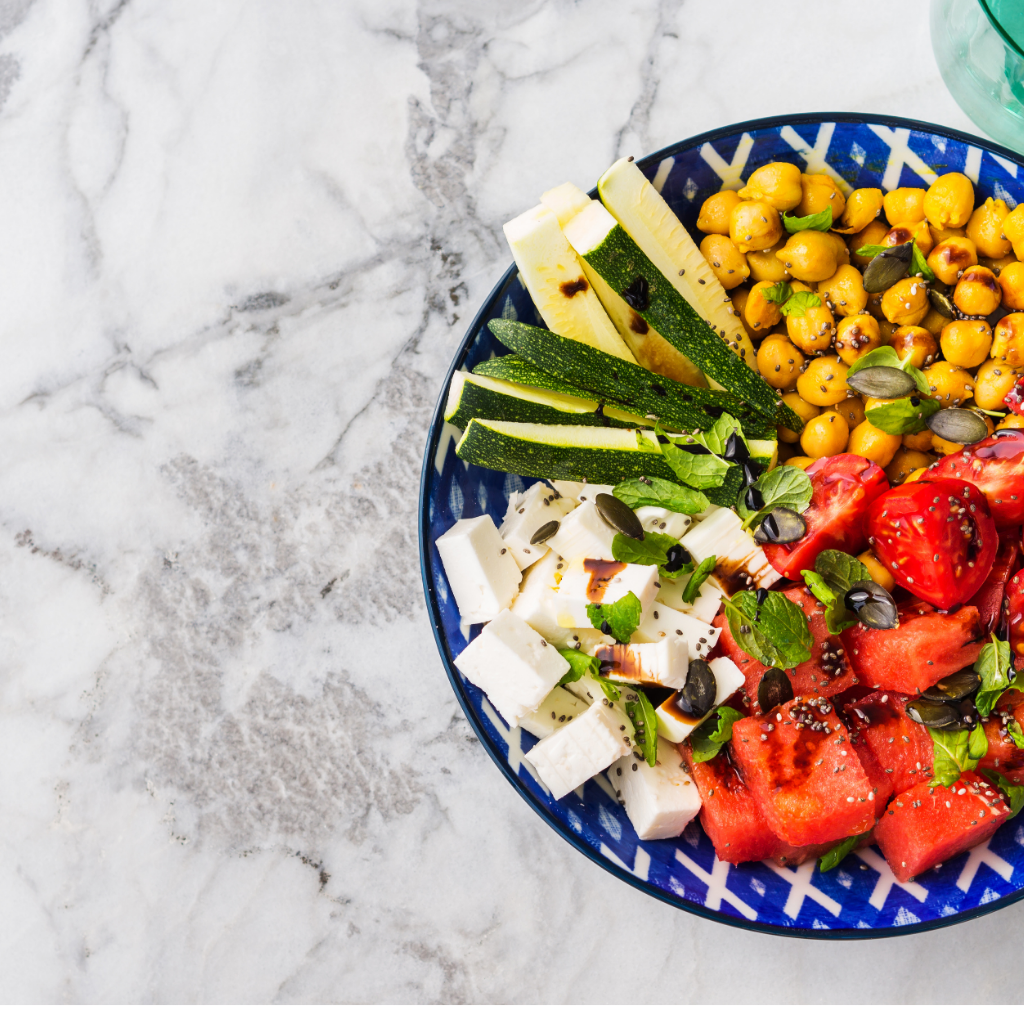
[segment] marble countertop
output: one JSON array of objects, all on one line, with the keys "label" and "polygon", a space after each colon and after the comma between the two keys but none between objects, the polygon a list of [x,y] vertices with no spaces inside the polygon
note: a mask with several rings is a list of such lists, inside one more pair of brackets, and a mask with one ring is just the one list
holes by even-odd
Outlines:
[{"label": "marble countertop", "polygon": [[[538,819],[490,763],[456,705],[428,628],[419,579],[415,516],[422,443],[442,377],[468,320],[509,260],[500,225],[566,178],[589,187],[612,160],[740,119],[801,110],[851,109],[905,115],[972,130],[942,85],[930,49],[926,0],[867,0],[856,7],[785,0],[723,8],[710,0],[540,2],[236,0],[6,0],[0,4],[0,286],[5,371],[0,375],[0,907],[0,998],[4,1001],[1021,1001],[1024,979],[1006,952],[1024,926],[1024,904],[941,933],[866,943],[819,943],[749,934],[678,912],[632,890],[583,858]],[[949,970],[952,942],[983,969]]]}]

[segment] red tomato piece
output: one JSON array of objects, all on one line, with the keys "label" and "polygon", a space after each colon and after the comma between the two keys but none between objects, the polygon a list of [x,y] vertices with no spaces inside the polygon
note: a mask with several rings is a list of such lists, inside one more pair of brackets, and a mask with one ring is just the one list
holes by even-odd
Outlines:
[{"label": "red tomato piece", "polygon": [[811,505],[802,515],[807,523],[807,532],[801,540],[791,544],[767,544],[763,546],[764,553],[774,568],[788,579],[802,583],[801,570],[813,568],[816,557],[822,550],[833,549],[856,555],[865,549],[864,513],[873,500],[889,488],[889,482],[883,470],[875,463],[861,456],[845,453],[819,459],[806,468],[813,486]]},{"label": "red tomato piece", "polygon": [[987,753],[979,762],[978,769],[992,769],[1002,774],[1015,784],[1021,784],[1024,779],[1024,750],[1017,747],[1006,728],[1009,722],[1015,721],[1024,730],[1024,694],[1019,691],[1009,691],[1000,698],[995,709],[984,724],[988,745]]},{"label": "red tomato piece", "polygon": [[964,772],[957,783],[948,789],[929,782],[919,783],[894,799],[875,827],[875,839],[897,879],[903,883],[926,870],[988,839],[1009,815],[1009,808],[997,788],[971,772]]},{"label": "red tomato piece", "polygon": [[1007,611],[1007,618],[1009,629],[1009,641],[1014,658],[1014,664],[1017,671],[1024,671],[1024,570],[1013,575],[1006,587]]},{"label": "red tomato piece", "polygon": [[875,761],[889,782],[889,793],[899,794],[924,780],[930,779],[934,760],[934,744],[926,728],[912,720],[905,712],[906,703],[912,698],[896,693],[873,693],[852,704],[849,719],[855,732],[856,746],[863,762],[866,754]]},{"label": "red tomato piece", "polygon": [[1016,382],[1004,398],[1004,402],[1011,411],[1016,414],[1021,414],[1021,411],[1024,406],[1024,378]]},{"label": "red tomato piece", "polygon": [[992,517],[999,529],[1024,524],[1024,430],[1008,428],[999,430],[990,436],[938,461],[921,476],[923,480],[947,479],[955,483],[966,482],[973,484],[986,495]]},{"label": "red tomato piece", "polygon": [[1007,583],[1016,570],[1020,559],[1020,540],[1019,531],[1009,532],[1005,531],[999,534],[999,544],[995,560],[987,578],[972,600],[972,604],[978,608],[982,627],[987,632],[992,631],[1000,620]]},{"label": "red tomato piece", "polygon": [[889,490],[871,504],[866,517],[868,539],[876,555],[905,589],[944,610],[968,602],[984,583],[994,563],[998,544],[996,531],[985,497],[974,485],[960,481],[921,479]]},{"label": "red tomato piece", "polygon": [[981,628],[979,614],[975,606],[967,605],[954,612],[942,613],[916,603],[908,607],[900,606],[900,624],[895,630],[874,630],[858,624],[843,631],[842,639],[854,672],[861,683],[879,690],[886,690],[915,695],[947,676],[975,662],[980,654],[985,634]]},{"label": "red tomato piece", "polygon": [[849,741],[849,733],[826,698],[797,698],[767,715],[735,721],[730,749],[769,828],[787,843],[797,847],[834,842],[851,835],[865,833],[875,822],[875,798],[873,787]]}]

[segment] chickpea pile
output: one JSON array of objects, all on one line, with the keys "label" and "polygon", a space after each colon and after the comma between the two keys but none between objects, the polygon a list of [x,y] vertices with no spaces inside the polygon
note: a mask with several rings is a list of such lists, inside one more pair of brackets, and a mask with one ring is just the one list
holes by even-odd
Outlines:
[{"label": "chickpea pile", "polygon": [[[846,198],[829,174],[803,174],[796,165],[778,162],[755,169],[742,189],[720,191],[703,202],[696,227],[705,235],[699,247],[731,299],[757,349],[757,369],[804,422],[802,433],[780,429],[779,460],[804,468],[816,459],[846,451],[873,459],[895,484],[914,477],[942,456],[962,448],[927,431],[893,436],[869,423],[866,412],[889,399],[864,398],[846,387],[848,367],[878,346],[889,345],[921,371],[942,408],[966,405],[985,413],[1006,411],[1006,395],[1024,372],[1024,203],[1011,211],[1003,200],[989,198],[975,208],[974,186],[964,174],[942,174],[928,189],[901,187],[884,194],[879,188],[858,188]],[[862,275],[871,258],[856,255],[864,245],[894,246],[914,240],[937,280],[928,283],[920,276],[906,276],[881,293],[867,293]],[[786,317],[766,292],[785,280],[794,292],[815,291],[822,304]],[[822,211],[831,206],[833,229],[786,232],[781,215],[802,217]],[[951,321],[929,301],[929,286],[945,289],[959,316]],[[1024,416],[1011,414],[1001,418],[1001,426],[1024,426]],[[995,428],[992,415],[984,415],[990,434]],[[997,310],[1006,314],[990,327]]]}]

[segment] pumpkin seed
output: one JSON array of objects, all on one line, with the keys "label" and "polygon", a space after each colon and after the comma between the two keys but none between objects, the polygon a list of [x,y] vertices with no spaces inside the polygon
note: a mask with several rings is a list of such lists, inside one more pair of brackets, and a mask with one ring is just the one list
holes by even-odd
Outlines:
[{"label": "pumpkin seed", "polygon": [[776,667],[767,670],[759,682],[757,699],[761,714],[768,714],[773,708],[793,700],[794,695],[791,681],[784,671]]},{"label": "pumpkin seed", "polygon": [[683,713],[698,718],[703,718],[714,706],[717,694],[717,683],[714,675],[707,662],[699,659],[690,662],[687,672],[686,682],[676,698],[676,704]]},{"label": "pumpkin seed", "polygon": [[873,581],[867,580],[858,582],[844,594],[844,604],[847,609],[855,614],[864,625],[872,629],[890,629],[898,627],[898,611],[894,600],[885,588]]},{"label": "pumpkin seed", "polygon": [[751,511],[757,511],[765,506],[765,501],[760,490],[754,486],[750,486],[744,493],[744,506]]},{"label": "pumpkin seed", "polygon": [[948,295],[937,289],[934,285],[928,288],[928,296],[932,307],[942,316],[948,319],[954,320],[960,317],[959,311]]},{"label": "pumpkin seed", "polygon": [[806,520],[798,513],[785,507],[780,507],[765,516],[754,533],[754,538],[759,544],[772,543],[792,543],[800,539],[806,534],[807,528]]},{"label": "pumpkin seed", "polygon": [[972,728],[979,723],[979,716],[973,700],[969,698],[962,701],[956,706],[959,716],[959,721],[962,728]]},{"label": "pumpkin seed", "polygon": [[624,502],[610,494],[604,493],[598,493],[594,499],[600,517],[612,528],[630,538],[639,541],[644,541],[644,532],[641,522],[633,511]]},{"label": "pumpkin seed", "polygon": [[546,523],[539,527],[531,537],[530,542],[531,545],[536,545],[547,542],[550,539],[558,532],[559,526],[559,521],[554,520]]},{"label": "pumpkin seed", "polygon": [[981,415],[969,409],[963,408],[940,409],[927,420],[928,428],[941,438],[956,444],[967,445],[979,441],[987,436],[987,426]]},{"label": "pumpkin seed", "polygon": [[642,311],[648,308],[650,300],[649,295],[650,288],[649,283],[643,276],[637,276],[632,283],[626,286],[621,293],[622,297],[634,310]]},{"label": "pumpkin seed", "polygon": [[878,398],[899,398],[916,392],[917,386],[913,378],[903,370],[891,366],[877,365],[859,370],[847,378],[847,387],[869,397]]},{"label": "pumpkin seed", "polygon": [[921,699],[937,703],[958,703],[973,694],[980,685],[980,677],[969,668],[959,671],[941,680],[921,693]]},{"label": "pumpkin seed", "polygon": [[908,715],[912,720],[929,728],[939,729],[958,728],[960,724],[960,715],[957,706],[943,703],[937,703],[925,700],[916,700],[907,704],[905,709]]},{"label": "pumpkin seed", "polygon": [[726,460],[738,463],[745,463],[749,458],[749,451],[738,433],[734,431],[729,437],[724,447],[723,455]]},{"label": "pumpkin seed", "polygon": [[667,560],[664,567],[667,572],[676,572],[681,569],[688,563],[689,559],[687,554],[681,545],[676,544],[667,550],[666,555]]},{"label": "pumpkin seed", "polygon": [[743,478],[745,486],[750,487],[754,484],[759,477],[760,473],[760,467],[743,462],[742,467]]},{"label": "pumpkin seed", "polygon": [[863,283],[866,290],[871,293],[884,292],[906,276],[910,266],[912,257],[912,242],[907,242],[886,249],[871,260],[863,274]]}]

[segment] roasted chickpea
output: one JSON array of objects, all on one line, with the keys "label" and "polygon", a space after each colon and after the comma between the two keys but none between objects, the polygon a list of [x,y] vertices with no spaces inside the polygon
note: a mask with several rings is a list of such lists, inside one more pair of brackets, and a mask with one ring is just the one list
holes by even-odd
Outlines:
[{"label": "roasted chickpea", "polygon": [[1003,222],[1002,231],[1010,242],[1018,260],[1024,260],[1024,204],[1019,204],[1010,213]]},{"label": "roasted chickpea", "polygon": [[1012,263],[1016,262],[1016,258],[1012,251],[1008,255],[999,258],[995,258],[984,256],[979,256],[977,262],[991,271],[998,276],[1004,268]]},{"label": "roasted chickpea", "polygon": [[872,552],[867,551],[857,556],[868,572],[871,579],[880,586],[890,592],[894,591],[896,584],[895,579],[889,571],[875,556]]},{"label": "roasted chickpea", "polygon": [[1002,318],[996,325],[990,354],[992,358],[1005,364],[1014,369],[1024,369],[1024,313],[1014,312]]},{"label": "roasted chickpea", "polygon": [[833,232],[828,232],[827,237],[835,250],[838,267],[851,264],[851,256],[847,241],[844,237]]},{"label": "roasted chickpea", "polygon": [[826,411],[811,419],[806,425],[801,435],[801,445],[806,455],[814,459],[835,455],[844,451],[849,438],[849,429],[843,417],[833,411]]},{"label": "roasted chickpea", "polygon": [[960,405],[973,394],[974,379],[968,371],[946,361],[939,361],[932,364],[923,371],[929,386],[930,397],[937,399],[943,409]]},{"label": "roasted chickpea", "polygon": [[857,255],[859,249],[865,246],[882,244],[882,240],[888,232],[889,228],[883,221],[875,219],[859,232],[851,236],[849,244],[852,263],[861,268],[865,268],[870,262],[873,257]]},{"label": "roasted chickpea", "polygon": [[887,346],[891,344],[891,338],[896,329],[896,325],[885,319],[884,315],[879,314],[878,324],[881,342],[882,346]]},{"label": "roasted chickpea", "polygon": [[786,335],[778,333],[769,335],[762,341],[757,353],[757,369],[772,387],[784,390],[794,387],[801,370],[804,359],[803,353],[793,345]]},{"label": "roasted chickpea", "polygon": [[734,290],[729,294],[729,298],[749,337],[753,341],[757,341],[765,337],[771,332],[771,328],[767,326],[754,328],[746,316],[746,307],[750,290],[746,287],[741,287]]},{"label": "roasted chickpea", "polygon": [[930,223],[938,228],[963,227],[967,224],[974,207],[974,189],[971,180],[959,172],[950,172],[937,178],[927,190],[924,200],[923,209],[924,215]]},{"label": "roasted chickpea", "polygon": [[[964,446],[947,441],[935,435],[933,439],[933,450],[943,456],[957,453],[962,450]],[[983,417],[986,425],[987,434],[992,435],[994,428],[993,421],[988,417]]]},{"label": "roasted chickpea", "polygon": [[928,452],[932,450],[933,444],[933,436],[932,431],[926,429],[916,433],[903,435],[903,445],[908,448],[917,451]]},{"label": "roasted chickpea", "polygon": [[807,310],[802,316],[794,314],[787,317],[786,324],[787,332],[792,342],[802,351],[810,355],[823,351],[831,347],[835,330],[834,317],[825,305]]},{"label": "roasted chickpea", "polygon": [[919,324],[926,314],[930,306],[926,284],[917,278],[903,278],[883,294],[881,305],[882,313],[887,321],[901,326]]},{"label": "roasted chickpea", "polygon": [[966,231],[964,227],[940,227],[929,221],[929,226],[933,239],[936,244],[953,237],[966,238]]},{"label": "roasted chickpea", "polygon": [[872,460],[884,469],[894,457],[901,444],[901,435],[889,435],[866,420],[851,431],[846,451]]},{"label": "roasted chickpea", "polygon": [[968,316],[986,316],[995,311],[1001,301],[1001,290],[996,276],[989,270],[979,265],[975,265],[966,269],[959,278],[953,294],[953,301],[960,310]]},{"label": "roasted chickpea", "polygon": [[883,194],[881,190],[876,188],[861,188],[853,191],[846,201],[846,206],[840,223],[832,229],[843,234],[851,234],[862,231],[866,227],[881,214],[883,205]]},{"label": "roasted chickpea", "polygon": [[831,176],[824,174],[801,174],[802,197],[794,212],[795,216],[802,217],[819,212],[831,206],[833,222],[839,221],[845,209],[845,200],[842,193]]},{"label": "roasted chickpea", "polygon": [[993,337],[992,330],[985,320],[959,320],[950,322],[941,332],[940,341],[943,356],[948,362],[960,367],[971,368],[980,365],[989,355]]},{"label": "roasted chickpea", "polygon": [[783,232],[782,224],[777,210],[766,202],[760,201],[741,201],[731,210],[729,224],[729,235],[741,253],[770,248],[781,239]]},{"label": "roasted chickpea", "polygon": [[1020,429],[1024,428],[1024,415],[1018,414],[1010,414],[1003,418],[1001,422],[1001,427],[1015,429]]},{"label": "roasted chickpea", "polygon": [[905,481],[907,475],[915,470],[927,468],[933,461],[933,457],[925,452],[910,449],[905,447],[900,447],[885,469],[886,475],[893,486],[897,486]]},{"label": "roasted chickpea", "polygon": [[929,331],[935,337],[939,336],[943,328],[952,321],[945,317],[932,306],[926,314],[919,326]]},{"label": "roasted chickpea", "polygon": [[838,254],[835,246],[826,233],[812,230],[805,230],[795,233],[776,254],[795,278],[812,283],[834,276],[838,267]]},{"label": "roasted chickpea", "polygon": [[777,162],[764,165],[754,171],[748,179],[745,187],[739,190],[738,195],[742,200],[758,200],[766,202],[779,211],[789,211],[800,203],[802,196],[801,171],[794,163]]},{"label": "roasted chickpea", "polygon": [[934,361],[939,348],[933,335],[926,329],[920,326],[909,325],[900,327],[894,330],[890,339],[890,343],[901,359],[910,357],[910,361],[913,366],[920,369]]},{"label": "roasted chickpea", "polygon": [[835,274],[818,284],[816,290],[822,300],[830,305],[834,313],[841,317],[862,313],[866,309],[868,294],[864,288],[862,273],[855,267],[848,264],[838,268]]},{"label": "roasted chickpea", "polygon": [[[820,408],[804,400],[796,391],[784,393],[781,400],[798,415],[805,424],[821,412]],[[792,443],[799,440],[799,435],[793,431],[781,426],[778,429],[779,438],[785,442]]]},{"label": "roasted chickpea", "polygon": [[782,318],[780,307],[766,297],[766,291],[774,287],[772,282],[757,282],[749,290],[745,308],[745,316],[755,329],[766,327],[774,327]]},{"label": "roasted chickpea", "polygon": [[1000,285],[1003,305],[1012,310],[1024,310],[1024,263],[1014,261],[1003,268],[998,275],[998,281]]},{"label": "roasted chickpea", "polygon": [[973,212],[966,226],[967,237],[974,242],[978,253],[982,256],[998,259],[1009,254],[1012,248],[1011,243],[1003,232],[1003,224],[1011,211],[1004,200],[989,197]]},{"label": "roasted chickpea", "polygon": [[746,259],[738,250],[729,236],[718,234],[707,234],[700,244],[700,251],[711,267],[723,287],[730,290],[745,282],[750,273],[750,269]]},{"label": "roasted chickpea", "polygon": [[842,360],[849,365],[881,344],[878,320],[869,314],[860,314],[845,317],[837,324],[835,347]]},{"label": "roasted chickpea", "polygon": [[949,286],[955,285],[960,274],[969,267],[977,264],[977,254],[974,242],[967,238],[950,238],[935,245],[929,254],[926,262],[939,281]]},{"label": "roasted chickpea", "polygon": [[918,222],[906,222],[893,226],[882,240],[881,244],[888,247],[904,244],[909,241],[915,241],[923,255],[927,255],[934,245],[927,221],[922,220]]},{"label": "roasted chickpea", "polygon": [[796,456],[786,460],[784,464],[794,466],[801,469],[805,469],[816,461],[816,459],[806,456]]},{"label": "roasted chickpea", "polygon": [[865,420],[865,410],[863,401],[857,395],[838,402],[832,409],[840,414],[851,430]]},{"label": "roasted chickpea", "polygon": [[833,405],[847,397],[847,366],[835,354],[816,358],[810,362],[806,370],[797,379],[797,391],[808,403],[824,406]]},{"label": "roasted chickpea", "polygon": [[981,408],[987,410],[998,410],[1006,407],[1005,397],[1017,381],[1017,374],[1006,364],[998,360],[990,359],[982,364],[977,370],[974,395],[976,404]]},{"label": "roasted chickpea", "polygon": [[899,187],[887,193],[883,200],[883,207],[886,219],[892,226],[906,222],[916,222],[925,219],[924,204],[926,192],[923,188],[905,187]]},{"label": "roasted chickpea", "polygon": [[768,281],[773,283],[791,280],[791,275],[777,255],[778,250],[782,248],[788,235],[767,250],[755,250],[745,254],[750,269],[750,273],[752,281]]},{"label": "roasted chickpea", "polygon": [[735,190],[723,190],[712,195],[703,202],[697,221],[697,227],[699,231],[709,234],[729,235],[730,216],[732,209],[741,201]]},{"label": "roasted chickpea", "polygon": [[908,474],[903,483],[913,482],[921,478],[926,471],[925,467],[915,470]]}]

